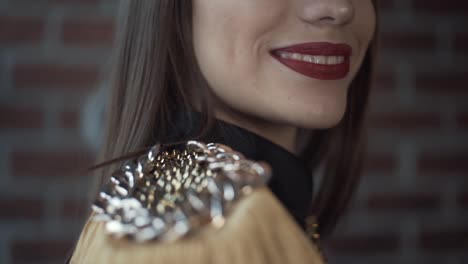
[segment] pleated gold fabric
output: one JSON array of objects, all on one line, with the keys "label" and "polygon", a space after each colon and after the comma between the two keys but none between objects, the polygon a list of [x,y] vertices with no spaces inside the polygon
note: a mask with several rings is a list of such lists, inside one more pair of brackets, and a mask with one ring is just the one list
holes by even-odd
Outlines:
[{"label": "pleated gold fabric", "polygon": [[119,239],[112,238],[105,233],[104,222],[93,222],[88,219],[78,241],[70,263],[111,263],[115,264],[124,263],[155,263],[174,264],[178,263],[205,264],[215,263],[230,264],[283,264],[287,263],[308,264],[319,264],[324,263],[321,253],[295,221],[281,203],[267,187],[261,187],[242,199],[233,207],[225,225],[219,231],[208,225],[197,233],[186,238],[169,243],[165,242],[150,242],[140,243]]}]

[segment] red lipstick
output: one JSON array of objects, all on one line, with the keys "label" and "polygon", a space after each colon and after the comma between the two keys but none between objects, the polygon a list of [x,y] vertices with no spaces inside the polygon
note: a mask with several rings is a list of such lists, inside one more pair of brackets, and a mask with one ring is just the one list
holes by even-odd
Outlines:
[{"label": "red lipstick", "polygon": [[[326,42],[313,42],[309,43],[299,44],[282,48],[271,50],[270,54],[281,63],[294,71],[309,77],[322,80],[335,80],[344,78],[349,73],[350,65],[350,57],[352,53],[352,49],[350,45],[341,43],[337,44]],[[299,53],[301,56],[297,57]]]}]

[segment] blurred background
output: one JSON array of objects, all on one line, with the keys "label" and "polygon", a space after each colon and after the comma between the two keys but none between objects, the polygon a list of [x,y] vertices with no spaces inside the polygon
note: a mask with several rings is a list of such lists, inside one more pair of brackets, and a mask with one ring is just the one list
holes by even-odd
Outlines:
[{"label": "blurred background", "polygon": [[[370,109],[369,152],[364,177],[349,212],[326,247],[332,263],[468,263],[468,110],[468,67],[468,2],[451,0],[381,0],[381,45]],[[86,208],[85,201],[89,177],[82,169],[91,164],[103,133],[101,115],[105,103],[103,78],[108,69],[108,59],[114,34],[114,21],[118,0],[0,0],[0,263],[62,263],[80,230]]]}]

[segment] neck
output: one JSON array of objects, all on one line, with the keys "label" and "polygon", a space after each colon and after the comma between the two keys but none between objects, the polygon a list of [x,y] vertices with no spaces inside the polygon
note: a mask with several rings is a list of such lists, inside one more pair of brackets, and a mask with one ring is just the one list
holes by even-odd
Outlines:
[{"label": "neck", "polygon": [[292,153],[296,155],[296,147],[297,128],[295,127],[282,125],[253,117],[243,115],[233,114],[229,114],[225,112],[221,111],[215,111],[216,118],[225,121],[243,128],[253,132],[265,138],[282,147]]}]

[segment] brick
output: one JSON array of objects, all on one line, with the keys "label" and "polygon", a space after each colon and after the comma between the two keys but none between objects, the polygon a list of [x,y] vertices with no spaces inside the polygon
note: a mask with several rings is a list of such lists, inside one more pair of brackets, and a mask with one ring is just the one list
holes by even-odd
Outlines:
[{"label": "brick", "polygon": [[434,210],[440,207],[440,198],[439,194],[433,193],[427,193],[423,194],[414,192],[416,193],[378,193],[370,194],[367,201],[367,207],[371,210],[388,210],[389,212],[393,210]]},{"label": "brick", "polygon": [[10,248],[10,252],[12,259],[14,263],[42,263],[55,261],[59,261],[63,262],[69,252],[73,247],[73,241],[61,241],[44,239],[42,240],[36,240],[30,241],[20,240],[12,241]]},{"label": "brick", "polygon": [[39,89],[58,90],[75,90],[79,89],[87,91],[93,89],[98,82],[99,78],[98,68],[94,66],[76,66],[54,65],[39,65],[14,65],[13,75],[14,85],[17,89],[35,90]]},{"label": "brick", "polygon": [[0,219],[5,220],[19,220],[17,219],[35,220],[39,219],[43,216],[44,210],[44,205],[42,201],[37,199],[16,198],[4,197],[0,197]]},{"label": "brick", "polygon": [[395,158],[392,154],[384,153],[372,153],[368,154],[365,160],[364,167],[364,171],[369,172],[381,172],[383,171],[387,173],[393,173],[395,170],[397,166],[397,162]]},{"label": "brick", "polygon": [[397,50],[406,53],[416,51],[420,52],[423,51],[430,52],[436,48],[436,37],[434,33],[416,32],[403,32],[400,31],[396,32],[384,32],[379,35],[379,44],[382,49],[386,51],[392,51]]},{"label": "brick", "polygon": [[44,123],[44,117],[43,113],[40,109],[29,107],[3,106],[0,106],[0,129],[38,129],[43,127]]},{"label": "brick", "polygon": [[100,0],[48,0],[49,3],[56,4],[95,4],[99,3]]},{"label": "brick", "polygon": [[396,77],[394,73],[390,72],[381,72],[381,71],[376,73],[373,77],[373,89],[375,90],[390,91],[395,91],[396,85]]},{"label": "brick", "polygon": [[25,152],[13,151],[11,158],[11,167],[13,176],[18,177],[30,176],[35,177],[63,177],[81,175],[87,173],[86,168],[91,165],[91,154],[86,151],[66,151],[62,152],[58,151]]},{"label": "brick", "polygon": [[391,233],[387,233],[383,234],[363,234],[341,235],[336,235],[334,239],[333,237],[327,246],[329,247],[331,251],[339,253],[345,253],[357,255],[367,254],[386,253],[395,253],[399,249],[400,245],[400,240],[397,234]]},{"label": "brick", "polygon": [[76,129],[79,127],[80,119],[80,114],[78,111],[68,110],[63,111],[60,116],[60,121],[61,127],[69,129]]},{"label": "brick", "polygon": [[94,46],[110,46],[113,40],[114,36],[114,25],[112,20],[104,20],[100,20],[82,21],[65,21],[62,26],[62,36],[63,42],[67,45]]},{"label": "brick", "polygon": [[436,70],[432,72],[416,72],[414,78],[416,91],[421,92],[426,92],[439,94],[443,96],[451,95],[466,94],[468,90],[466,88],[466,84],[468,81],[468,72],[441,72]]},{"label": "brick", "polygon": [[442,176],[446,173],[464,173],[468,172],[468,152],[455,152],[445,153],[441,152],[439,153],[435,152],[433,153],[423,153],[419,158],[417,162],[417,166],[419,174],[422,175],[438,173]]},{"label": "brick", "polygon": [[378,5],[379,9],[380,10],[384,11],[392,8],[395,6],[394,0],[386,0],[384,1],[378,1]]},{"label": "brick", "polygon": [[412,9],[417,13],[430,13],[436,15],[442,16],[451,15],[459,15],[468,14],[468,2],[455,0],[447,0],[443,1],[437,0],[412,0]]},{"label": "brick", "polygon": [[88,206],[87,201],[73,200],[65,200],[62,205],[61,209],[61,213],[62,217],[69,218],[75,218],[84,216],[87,213],[89,205]]},{"label": "brick", "polygon": [[457,197],[457,202],[460,208],[467,209],[468,209],[468,192],[461,192],[463,193],[459,193]]},{"label": "brick", "polygon": [[454,48],[456,52],[463,52],[468,53],[468,33],[466,32],[462,32],[464,33],[458,33],[456,34],[453,42]]},{"label": "brick", "polygon": [[463,129],[468,129],[468,112],[463,112],[461,113],[457,113],[456,117],[456,121],[458,128]]},{"label": "brick", "polygon": [[429,130],[440,129],[442,121],[440,116],[435,113],[400,112],[399,112],[392,112],[388,113],[372,113],[369,117],[369,124],[372,128],[393,130],[396,131],[406,131]]},{"label": "brick", "polygon": [[431,251],[439,251],[462,250],[466,250],[468,247],[468,229],[464,229],[460,228],[461,229],[437,230],[423,230],[420,235],[419,238],[420,247],[426,250]]},{"label": "brick", "polygon": [[43,19],[37,18],[31,18],[9,17],[0,17],[0,44],[32,44],[40,42],[43,38],[44,32],[44,23]]}]

